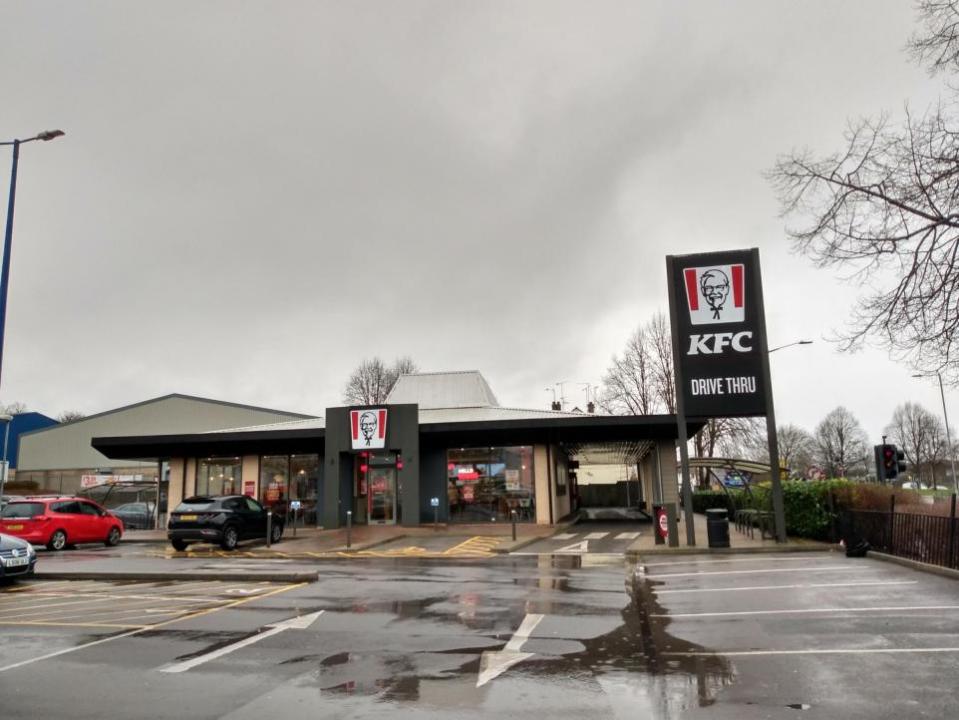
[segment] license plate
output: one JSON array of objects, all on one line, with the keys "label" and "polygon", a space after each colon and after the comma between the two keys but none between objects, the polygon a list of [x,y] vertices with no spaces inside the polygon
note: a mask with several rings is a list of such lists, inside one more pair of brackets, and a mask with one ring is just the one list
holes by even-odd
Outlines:
[{"label": "license plate", "polygon": [[16,558],[4,559],[3,562],[5,567],[15,567],[24,566],[29,563],[29,557],[18,557]]},{"label": "license plate", "polygon": [[182,515],[180,516],[180,520],[187,521],[196,521],[198,518],[198,516],[194,514],[188,514],[186,515]]},{"label": "license plate", "polygon": [[5,529],[11,531],[19,530],[23,530],[24,526],[21,524],[10,524],[12,525],[7,525],[6,524]]}]

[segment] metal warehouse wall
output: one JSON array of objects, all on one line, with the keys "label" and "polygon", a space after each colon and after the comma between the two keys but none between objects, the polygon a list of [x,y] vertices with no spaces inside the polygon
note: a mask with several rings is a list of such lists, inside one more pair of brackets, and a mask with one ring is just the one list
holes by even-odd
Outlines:
[{"label": "metal warehouse wall", "polygon": [[129,461],[112,461],[91,447],[92,437],[187,433],[288,421],[302,419],[303,415],[264,410],[193,398],[174,396],[145,402],[35,432],[21,435],[18,459],[18,471],[90,468],[130,467],[137,464]]}]

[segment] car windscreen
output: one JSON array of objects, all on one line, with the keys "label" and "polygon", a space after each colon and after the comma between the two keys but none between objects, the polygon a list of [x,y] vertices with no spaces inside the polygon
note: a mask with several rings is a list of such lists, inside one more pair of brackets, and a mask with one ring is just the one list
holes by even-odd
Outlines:
[{"label": "car windscreen", "polygon": [[189,500],[182,502],[174,509],[173,513],[192,513],[206,511],[219,507],[217,501],[207,498],[199,498],[194,501]]},{"label": "car windscreen", "polygon": [[44,503],[18,502],[12,502],[0,511],[0,517],[5,518],[28,518],[44,514]]}]

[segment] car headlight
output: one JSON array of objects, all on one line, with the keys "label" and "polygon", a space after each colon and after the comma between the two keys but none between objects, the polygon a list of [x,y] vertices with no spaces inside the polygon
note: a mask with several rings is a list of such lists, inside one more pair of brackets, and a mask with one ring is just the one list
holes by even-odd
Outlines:
[{"label": "car headlight", "polygon": [[32,557],[36,556],[36,551],[32,544],[28,544],[28,557]]}]

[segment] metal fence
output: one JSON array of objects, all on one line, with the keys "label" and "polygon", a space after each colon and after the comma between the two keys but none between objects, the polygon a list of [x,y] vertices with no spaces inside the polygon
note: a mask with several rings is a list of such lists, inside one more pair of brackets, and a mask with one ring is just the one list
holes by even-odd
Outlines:
[{"label": "metal fence", "polygon": [[959,529],[956,516],[956,496],[953,495],[950,516],[897,512],[893,500],[888,511],[864,510],[845,511],[842,515],[840,533],[848,546],[864,539],[875,550],[908,559],[959,570]]}]

